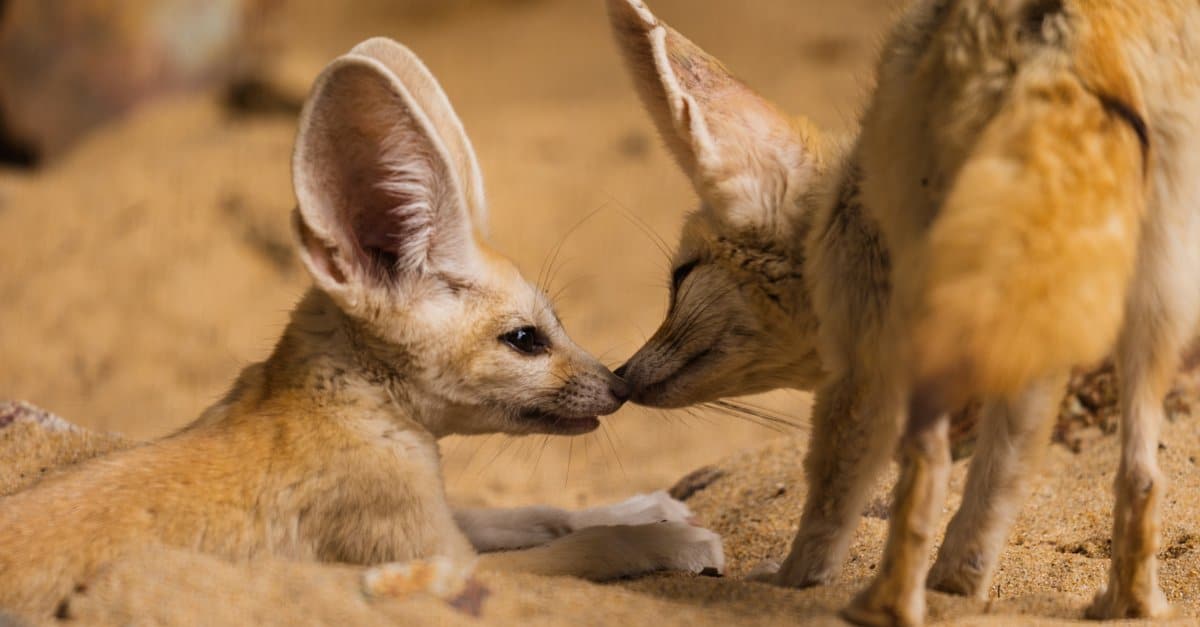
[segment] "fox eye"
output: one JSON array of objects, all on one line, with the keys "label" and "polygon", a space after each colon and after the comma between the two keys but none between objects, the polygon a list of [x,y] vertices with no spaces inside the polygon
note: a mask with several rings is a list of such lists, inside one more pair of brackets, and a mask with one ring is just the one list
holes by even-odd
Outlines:
[{"label": "fox eye", "polygon": [[672,291],[677,292],[681,284],[691,272],[695,269],[699,262],[699,260],[694,260],[683,264],[676,268],[672,274]]},{"label": "fox eye", "polygon": [[544,353],[549,347],[549,342],[539,330],[532,326],[526,326],[505,333],[499,337],[500,340],[518,352],[528,355],[536,355]]}]

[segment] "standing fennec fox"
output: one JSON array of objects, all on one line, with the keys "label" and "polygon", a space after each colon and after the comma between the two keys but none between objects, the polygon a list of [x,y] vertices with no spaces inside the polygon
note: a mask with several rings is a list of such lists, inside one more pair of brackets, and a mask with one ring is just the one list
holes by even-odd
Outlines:
[{"label": "standing fennec fox", "polygon": [[[877,86],[856,141],[843,152],[804,122],[788,119],[730,75],[721,65],[653,16],[639,0],[609,0],[613,24],[644,101],[704,203],[685,225],[667,320],[623,369],[635,401],[676,406],[781,385],[817,388],[812,442],[806,463],[809,491],[797,538],[776,579],[792,587],[827,583],[837,574],[872,480],[899,445],[902,468],[884,561],[875,580],[843,615],[862,624],[920,624],[924,615],[924,586],[984,598],[1001,548],[1041,458],[1068,369],[1114,353],[1120,375],[1122,460],[1118,471],[1110,580],[1086,612],[1093,618],[1163,616],[1170,610],[1157,581],[1158,509],[1165,483],[1156,461],[1162,402],[1184,346],[1197,333],[1200,305],[1200,4],[1178,0],[916,0],[905,10],[882,51]],[[930,570],[927,562],[948,473],[947,411],[973,398],[985,399],[980,436],[962,501]]]},{"label": "standing fennec fox", "polygon": [[655,496],[611,509],[572,514],[549,508],[453,513],[445,499],[436,440],[443,435],[492,432],[579,434],[596,428],[596,416],[617,410],[627,394],[623,383],[567,337],[545,297],[523,279],[513,264],[481,243],[484,197],[479,170],[464,131],[436,81],[410,51],[386,39],[372,39],[332,63],[318,79],[301,119],[293,165],[298,207],[293,216],[302,258],[316,284],[292,313],[291,321],[268,361],[245,369],[228,395],[180,433],[160,441],[88,462],[0,502],[0,608],[35,616],[47,616],[70,590],[126,551],[157,544],[196,549],[239,560],[264,555],[371,564],[434,556],[471,560],[475,549],[518,549],[480,556],[480,567],[602,579],[660,569],[722,568],[721,544],[715,534],[687,523],[683,504]]}]

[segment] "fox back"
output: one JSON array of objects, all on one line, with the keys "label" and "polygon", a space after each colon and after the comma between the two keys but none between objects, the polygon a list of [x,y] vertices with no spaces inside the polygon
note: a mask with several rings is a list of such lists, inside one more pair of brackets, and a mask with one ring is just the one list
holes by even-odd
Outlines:
[{"label": "fox back", "polygon": [[[893,32],[878,70],[879,84],[864,119],[858,155],[864,169],[863,196],[889,244],[896,265],[894,291],[902,326],[912,331],[893,359],[912,364],[915,388],[934,395],[937,406],[949,407],[974,394],[1011,394],[1030,381],[1073,366],[1097,363],[1112,349],[1125,315],[1127,290],[1134,275],[1141,232],[1162,155],[1154,149],[1151,106],[1164,81],[1181,87],[1194,82],[1194,64],[1163,63],[1146,49],[1177,22],[1188,22],[1184,2],[964,0],[914,3]],[[1194,57],[1188,44],[1175,40],[1179,51],[1159,50],[1172,58]]]}]

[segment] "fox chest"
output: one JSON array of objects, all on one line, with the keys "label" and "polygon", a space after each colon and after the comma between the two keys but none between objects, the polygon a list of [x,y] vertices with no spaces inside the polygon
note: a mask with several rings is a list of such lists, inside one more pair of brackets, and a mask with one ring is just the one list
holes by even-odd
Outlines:
[{"label": "fox chest", "polygon": [[273,550],[296,557],[367,564],[434,556],[468,557],[473,551],[456,525],[445,496],[436,445],[402,431],[387,431],[369,439],[365,445],[328,457],[318,470],[277,492],[279,502],[275,510],[285,514],[263,527],[264,537]]}]

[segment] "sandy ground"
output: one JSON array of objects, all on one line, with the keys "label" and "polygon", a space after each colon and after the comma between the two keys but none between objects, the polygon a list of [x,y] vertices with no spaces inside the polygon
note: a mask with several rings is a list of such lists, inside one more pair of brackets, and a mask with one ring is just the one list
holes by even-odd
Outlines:
[{"label": "sandy ground", "polygon": [[[289,116],[237,117],[220,108],[213,93],[163,101],[93,135],[63,161],[37,173],[0,172],[0,398],[26,398],[88,428],[146,440],[183,426],[222,393],[240,367],[265,357],[307,281],[291,252],[286,217],[293,204],[288,169],[295,124]],[[368,35],[388,35],[414,48],[439,78],[466,125],[481,160],[491,203],[491,239],[533,278],[561,244],[554,268],[559,312],[579,342],[615,366],[656,326],[665,305],[666,260],[653,239],[672,240],[694,197],[660,146],[619,65],[599,0],[481,0],[327,3],[295,1],[275,26],[284,41],[275,77],[283,85],[305,86],[327,61]],[[563,579],[489,576],[483,619],[490,623],[679,624],[834,622],[833,613],[871,575],[882,544],[885,484],[858,534],[846,572],[836,586],[799,593],[736,580],[759,558],[784,554],[804,495],[800,471],[804,431],[781,433],[716,414],[648,411],[630,407],[606,421],[604,432],[578,439],[449,439],[443,448],[451,494],[465,504],[587,506],[670,485],[694,467],[717,463],[727,474],[690,501],[703,520],[725,535],[732,578],[661,576],[604,586]],[[767,95],[829,129],[847,130],[867,88],[875,42],[889,23],[890,1],[763,0],[742,4],[703,0],[658,0],[654,9]],[[434,601],[372,602],[359,593],[357,568],[273,563],[233,566],[202,556],[172,553],[131,561],[113,569],[71,608],[85,623],[164,622],[458,622],[468,620]],[[931,623],[1021,624],[1077,618],[1104,574],[1116,441],[1098,436],[1077,454],[1056,446],[1007,551],[989,604],[931,594]],[[1164,518],[1163,585],[1185,615],[1200,615],[1200,531],[1196,506],[1200,444],[1195,423],[1183,418],[1165,430],[1164,467],[1172,483]],[[755,400],[804,421],[808,396],[790,391]],[[12,431],[0,458],[10,469],[35,458]],[[958,462],[950,506],[956,505],[965,467]]]}]

